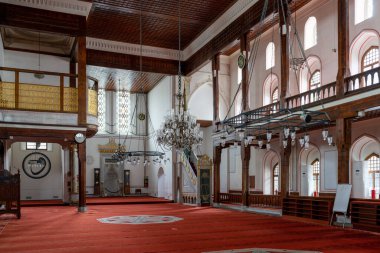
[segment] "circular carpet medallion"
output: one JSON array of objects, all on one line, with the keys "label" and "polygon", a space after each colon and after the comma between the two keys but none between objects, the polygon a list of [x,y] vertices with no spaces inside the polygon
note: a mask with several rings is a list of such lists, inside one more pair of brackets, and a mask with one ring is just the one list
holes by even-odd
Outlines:
[{"label": "circular carpet medallion", "polygon": [[170,223],[182,220],[184,219],[173,216],[166,216],[146,215],[132,215],[130,216],[116,216],[104,218],[97,219],[98,221],[102,223],[119,224],[146,224],[165,223]]}]

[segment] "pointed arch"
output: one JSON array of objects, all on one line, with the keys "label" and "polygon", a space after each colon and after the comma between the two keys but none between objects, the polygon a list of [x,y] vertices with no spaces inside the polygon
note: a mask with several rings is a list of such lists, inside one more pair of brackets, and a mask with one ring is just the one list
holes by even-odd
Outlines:
[{"label": "pointed arch", "polygon": [[[301,196],[312,196],[315,190],[314,188],[313,171],[313,164],[316,160],[321,161],[321,153],[317,146],[314,144],[310,144],[307,150],[304,146],[300,151],[299,156],[299,160],[300,182],[300,188],[299,186]],[[319,189],[318,189],[320,192],[321,186],[320,188],[321,182],[319,179]],[[320,175],[319,176],[321,175],[322,171],[320,171]]]},{"label": "pointed arch", "polygon": [[263,86],[263,105],[267,105],[273,103],[273,94],[277,88],[278,91],[279,81],[279,80],[276,74],[270,73],[265,80]]},{"label": "pointed arch", "polygon": [[351,174],[353,189],[353,197],[362,198],[371,198],[371,191],[375,190],[378,196],[380,189],[380,172],[373,171],[374,166],[372,158],[375,156],[380,154],[380,141],[376,137],[366,134],[364,134],[356,139],[353,143],[351,147],[350,153],[351,163]]},{"label": "pointed arch", "polygon": [[[274,176],[274,169],[276,164],[279,164],[280,160],[279,155],[275,152],[273,150],[268,150],[265,154],[264,153],[262,166],[263,170],[263,193],[266,194],[275,194],[274,189],[274,180],[273,182]],[[280,190],[280,179],[278,182],[278,187]],[[281,171],[279,171],[279,176],[281,173]]]},{"label": "pointed arch", "polygon": [[299,89],[300,93],[307,92],[310,88],[310,81],[314,73],[318,72],[319,70],[319,79],[321,84],[322,82],[322,63],[319,57],[314,55],[310,55],[312,56],[307,57],[306,62],[303,66],[300,71],[300,81],[299,79],[300,85]]},{"label": "pointed arch", "polygon": [[[370,29],[366,29],[362,31],[352,40],[350,47],[349,55],[350,67],[350,71],[351,75],[359,74],[362,70],[362,63],[363,57],[368,50],[372,47],[379,47],[380,43],[380,35],[378,31]],[[359,87],[359,84],[355,85]]]}]

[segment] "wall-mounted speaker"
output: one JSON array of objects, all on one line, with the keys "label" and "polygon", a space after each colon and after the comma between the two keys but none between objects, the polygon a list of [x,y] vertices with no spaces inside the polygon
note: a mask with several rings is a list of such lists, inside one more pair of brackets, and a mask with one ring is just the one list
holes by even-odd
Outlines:
[{"label": "wall-mounted speaker", "polygon": [[124,170],[124,195],[129,195],[130,193],[130,170]]},{"label": "wall-mounted speaker", "polygon": [[100,168],[94,168],[94,195],[100,195]]}]

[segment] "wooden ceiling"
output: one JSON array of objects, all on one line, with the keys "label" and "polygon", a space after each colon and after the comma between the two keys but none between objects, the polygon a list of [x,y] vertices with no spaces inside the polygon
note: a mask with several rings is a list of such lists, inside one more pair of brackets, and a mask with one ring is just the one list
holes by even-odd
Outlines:
[{"label": "wooden ceiling", "polygon": [[[97,38],[122,42],[136,44],[140,44],[140,9],[142,16],[143,45],[174,49],[178,49],[178,0],[131,0],[127,1],[121,0],[92,0],[93,6],[87,21],[87,36]],[[210,25],[232,5],[238,0],[180,0],[181,20],[181,49],[185,48],[204,30]]]},{"label": "wooden ceiling", "polygon": [[94,66],[87,65],[87,75],[99,80],[98,87],[108,90],[127,90],[133,93],[146,93],[152,89],[161,79],[165,77],[164,74],[140,72],[128,70]]},{"label": "wooden ceiling", "polygon": [[[178,50],[178,0],[82,0],[88,2],[92,2],[92,7],[87,19],[83,16],[63,13],[9,4],[0,3],[0,26],[24,28],[49,33],[54,33],[71,37],[85,36],[114,41],[136,44],[140,44],[140,9],[143,22],[142,43],[147,46],[161,47]],[[139,71],[139,56],[127,54],[89,49],[87,53],[88,74],[99,80],[100,87],[115,89],[117,80],[124,80],[126,89],[130,87],[132,93],[140,90],[149,91],[149,87],[154,87],[165,74],[172,75],[177,73],[177,64],[175,60],[147,57],[143,57],[143,71],[152,73],[145,73],[141,76],[130,70]],[[247,32],[252,31],[250,38],[254,38],[259,31],[253,29],[259,22],[264,1],[262,0],[256,3],[203,46],[182,64],[183,74],[189,75],[205,62],[210,59],[216,54],[224,51],[237,45],[237,39]],[[181,0],[181,49],[185,48],[230,7],[238,0]],[[267,19],[263,31],[271,26],[271,19]],[[299,0],[301,6],[312,0]],[[269,1],[269,10],[273,9],[273,1]],[[271,16],[269,11],[266,17]],[[128,69],[124,71],[119,69]]]}]

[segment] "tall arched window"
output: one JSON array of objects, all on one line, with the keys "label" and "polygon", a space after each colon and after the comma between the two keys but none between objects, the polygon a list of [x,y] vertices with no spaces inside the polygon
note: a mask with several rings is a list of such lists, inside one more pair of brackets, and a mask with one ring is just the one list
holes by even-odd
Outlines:
[{"label": "tall arched window", "polygon": [[368,161],[368,166],[370,177],[369,184],[369,189],[374,190],[376,191],[376,195],[378,195],[380,191],[380,159],[378,154],[372,153],[372,154],[368,156],[365,160]]},{"label": "tall arched window", "polygon": [[278,194],[279,190],[279,165],[280,164],[276,163],[273,168],[273,194]]},{"label": "tall arched window", "polygon": [[357,24],[363,21],[372,17],[373,15],[373,0],[355,0],[355,24]]},{"label": "tall arched window", "polygon": [[106,112],[106,94],[104,89],[98,89],[98,130],[97,134],[107,133],[106,132],[106,120],[105,116]]},{"label": "tall arched window", "polygon": [[309,83],[309,90],[312,90],[317,88],[320,87],[321,83],[321,72],[318,70],[317,70],[311,75]]},{"label": "tall arched window", "polygon": [[241,88],[236,96],[235,101],[235,115],[237,115],[241,113],[242,113],[242,93]]},{"label": "tall arched window", "polygon": [[315,159],[311,164],[313,172],[313,189],[314,193],[318,194],[320,190],[320,163],[318,159]]},{"label": "tall arched window", "polygon": [[275,63],[275,46],[273,42],[269,42],[266,48],[266,69],[270,69],[270,68],[274,67]]},{"label": "tall arched window", "polygon": [[304,48],[307,49],[311,48],[312,47],[317,44],[317,22],[316,18],[312,16],[313,17],[309,17],[305,24],[304,33]]},{"label": "tall arched window", "polygon": [[375,46],[371,47],[364,53],[362,60],[362,72],[378,67],[379,67],[379,48]]},{"label": "tall arched window", "polygon": [[278,87],[277,87],[273,90],[272,94],[271,98],[272,96],[272,103],[274,103],[278,102],[279,96],[278,91]]}]

